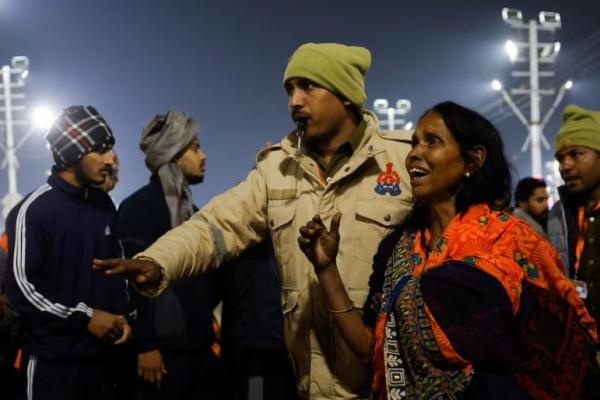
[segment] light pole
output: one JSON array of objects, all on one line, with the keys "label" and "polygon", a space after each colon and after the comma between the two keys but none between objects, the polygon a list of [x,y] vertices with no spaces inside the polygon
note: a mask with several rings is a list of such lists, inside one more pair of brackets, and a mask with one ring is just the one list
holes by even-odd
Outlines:
[{"label": "light pole", "polygon": [[[505,8],[501,11],[503,20],[513,28],[528,30],[528,42],[520,42],[506,41],[505,49],[512,63],[523,63],[528,61],[529,71],[512,71],[511,76],[518,78],[529,78],[529,89],[523,88],[512,89],[510,93],[514,95],[529,95],[530,105],[530,119],[526,119],[512,100],[509,94],[496,79],[491,86],[501,93],[503,99],[528,130],[529,134],[523,146],[522,151],[529,147],[531,152],[531,174],[535,177],[541,177],[543,173],[542,168],[542,157],[541,144],[547,149],[551,148],[543,134],[543,125],[548,121],[556,106],[551,108],[542,121],[541,116],[541,96],[554,95],[555,91],[551,89],[540,89],[540,77],[554,77],[554,72],[550,70],[540,71],[540,64],[553,64],[560,49],[560,42],[538,42],[538,31],[549,31],[553,32],[561,27],[560,14],[553,12],[539,12],[539,23],[533,19],[524,24],[521,10]],[[568,85],[565,83],[555,101],[556,105],[560,102]],[[519,57],[519,51],[524,48],[528,48],[528,57]]]},{"label": "light pole", "polygon": [[[17,155],[18,150],[30,136],[36,128],[46,128],[51,123],[54,116],[51,111],[41,108],[34,113],[33,119],[23,117],[26,110],[25,104],[14,104],[25,99],[25,95],[22,91],[25,85],[25,80],[29,73],[29,62],[26,56],[16,56],[11,59],[11,64],[2,66],[2,80],[0,84],[0,100],[4,101],[0,107],[0,111],[5,119],[0,119],[0,127],[4,130],[5,142],[0,144],[0,148],[4,151],[5,157],[0,167],[7,170],[8,185],[6,194],[2,199],[2,215],[4,220],[9,211],[22,199],[22,195],[18,192],[17,179],[17,170],[19,166]],[[25,127],[29,128],[19,141],[15,143],[15,127]]]},{"label": "light pole", "polygon": [[[13,112],[24,111],[26,106],[13,104],[13,100],[19,100],[25,97],[23,93],[13,93],[13,89],[19,89],[24,87],[26,78],[28,74],[28,67],[29,63],[27,57],[22,56],[12,57],[11,64],[2,66],[2,82],[0,86],[2,89],[2,97],[4,104],[0,109],[4,114],[4,120],[0,121],[0,125],[4,128],[6,140],[4,150],[6,157],[2,167],[7,169],[8,185],[8,189],[6,194],[2,200],[3,210],[3,218],[5,218],[9,210],[20,201],[22,197],[18,192],[17,185],[16,169],[18,168],[18,160],[16,156],[16,150],[14,138],[14,126],[22,123],[22,121],[13,119]],[[14,75],[16,79],[12,79]]]},{"label": "light pole", "polygon": [[[396,107],[394,108],[389,106],[388,100],[384,99],[376,99],[373,104],[374,111],[387,117],[387,121],[383,120],[379,124],[387,124],[387,128],[391,130],[395,129],[396,124],[402,125],[405,129],[409,129],[413,126],[411,122],[407,123],[404,118],[411,110],[412,105],[409,99],[401,99],[396,102]],[[401,118],[396,119],[396,115]]]}]

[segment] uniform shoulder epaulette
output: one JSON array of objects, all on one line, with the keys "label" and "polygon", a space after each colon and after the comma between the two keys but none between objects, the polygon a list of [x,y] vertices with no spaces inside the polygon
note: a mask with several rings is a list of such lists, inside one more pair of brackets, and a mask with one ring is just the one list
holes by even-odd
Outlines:
[{"label": "uniform shoulder epaulette", "polygon": [[275,143],[277,144],[270,145],[264,148],[259,151],[256,157],[256,162],[259,162],[265,159],[270,152],[275,151],[281,149],[281,144],[279,143]]},{"label": "uniform shoulder epaulette", "polygon": [[390,140],[407,142],[411,142],[413,131],[405,130],[379,130],[378,132],[379,136],[386,140]]}]

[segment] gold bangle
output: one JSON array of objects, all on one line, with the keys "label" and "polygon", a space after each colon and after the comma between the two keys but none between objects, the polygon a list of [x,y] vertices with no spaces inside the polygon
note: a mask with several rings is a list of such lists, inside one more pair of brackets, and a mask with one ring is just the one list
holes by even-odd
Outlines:
[{"label": "gold bangle", "polygon": [[330,308],[328,308],[329,312],[335,314],[346,313],[351,311],[355,309],[355,305],[353,304],[352,304],[347,308],[339,310],[334,310]]}]

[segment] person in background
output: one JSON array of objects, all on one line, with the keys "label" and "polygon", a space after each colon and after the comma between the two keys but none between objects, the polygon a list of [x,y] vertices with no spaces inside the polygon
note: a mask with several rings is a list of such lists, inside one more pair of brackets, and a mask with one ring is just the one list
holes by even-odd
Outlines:
[{"label": "person in background", "polygon": [[6,270],[8,251],[8,238],[5,231],[0,236],[0,374],[2,398],[8,400],[18,400],[25,399],[25,395],[22,382],[22,376],[14,365],[19,353],[17,345],[20,335],[20,328],[18,314],[12,305],[7,301],[3,287],[3,283]]},{"label": "person in background", "polygon": [[540,178],[527,177],[520,180],[516,186],[515,195],[515,207],[513,210],[513,215],[527,222],[531,227],[535,231],[546,239],[549,239],[546,231],[549,211],[548,206],[548,201],[549,197],[546,184],[544,180]]},{"label": "person in background", "polygon": [[[600,321],[600,111],[590,110],[571,104],[566,107],[562,114],[562,123],[555,140],[555,157],[559,164],[559,170],[565,184],[559,188],[560,201],[554,204],[550,213],[548,224],[548,231],[551,242],[558,251],[565,266],[565,274],[572,279],[592,316],[596,321]],[[600,398],[600,388],[597,388],[597,398]],[[600,350],[597,357],[600,361]]]},{"label": "person in background", "polygon": [[[360,314],[348,293],[347,284],[338,272],[344,268],[336,254],[346,250],[341,245],[339,232],[345,222],[340,213],[335,214],[328,231],[318,215],[300,229],[299,245],[313,266],[334,322],[349,345],[366,365],[371,365],[373,372],[372,397],[378,399],[398,398],[415,399],[451,398],[459,399],[576,399],[581,395],[584,380],[592,380],[590,370],[596,368],[593,350],[598,341],[596,326],[569,280],[564,277],[556,251],[523,221],[490,208],[496,198],[509,197],[511,179],[500,134],[490,122],[476,112],[451,102],[443,102],[429,109],[419,118],[406,164],[416,205],[403,226],[383,241],[375,261],[370,298]],[[372,302],[377,293],[382,301]]]},{"label": "person in background", "polygon": [[[138,375],[141,379],[137,395],[139,399],[219,399],[221,372],[220,362],[210,348],[215,339],[212,327],[212,312],[217,302],[215,270],[168,289],[156,299],[149,299],[132,290],[131,294],[137,309],[137,318],[133,326]],[[200,184],[204,178],[206,157],[200,147],[197,122],[191,117],[176,110],[154,116],[144,127],[139,146],[145,156],[145,163],[151,173],[150,182],[123,200],[119,207],[117,219],[117,234],[122,243],[126,257],[131,257],[144,250],[164,233],[186,221],[194,212],[191,185]]]},{"label": "person in background", "polygon": [[371,263],[379,242],[404,220],[413,205],[403,161],[409,149],[409,131],[380,131],[376,115],[364,109],[366,98],[364,79],[371,62],[370,52],[362,47],[328,43],[308,43],[299,47],[289,59],[282,82],[287,95],[289,112],[297,127],[280,142],[258,153],[256,165],[240,184],[213,199],[186,222],[168,232],[133,260],[97,260],[94,267],[107,269],[108,274],[123,273],[139,284],[147,294],[159,293],[171,283],[219,266],[243,253],[248,248],[266,239],[271,239],[279,270],[285,338],[296,376],[298,394],[305,399],[354,399],[367,397],[369,392],[369,370],[358,360],[334,326],[315,275],[296,243],[297,232],[307,219],[318,213],[328,222],[338,209],[345,212],[340,259],[346,267],[341,273],[350,289],[350,295],[356,304],[363,304],[367,295]]},{"label": "person in background", "polygon": [[46,183],[24,198],[9,214],[7,221],[7,232],[9,240],[9,258],[5,286],[8,299],[19,312],[23,333],[23,363],[25,367],[28,399],[119,399],[127,396],[121,389],[115,369],[122,361],[120,346],[130,338],[131,330],[128,319],[132,310],[127,295],[128,282],[122,279],[112,279],[89,268],[94,257],[121,257],[122,252],[115,234],[115,207],[106,193],[93,187],[104,183],[114,164],[114,137],[105,119],[92,106],[73,106],[64,110],[55,121],[46,136],[53,154],[55,164]]},{"label": "person in background", "polygon": [[284,339],[280,282],[271,242],[266,240],[247,250],[237,258],[223,265],[218,272],[219,288],[223,298],[221,328],[222,356],[226,370],[229,393],[222,398],[237,400],[292,400],[297,397],[293,373]]}]

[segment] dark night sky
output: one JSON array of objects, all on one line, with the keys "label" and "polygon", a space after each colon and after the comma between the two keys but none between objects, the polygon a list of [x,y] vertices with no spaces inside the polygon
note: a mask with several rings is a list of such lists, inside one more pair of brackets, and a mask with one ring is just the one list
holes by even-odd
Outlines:
[{"label": "dark night sky", "polygon": [[[393,104],[400,97],[413,101],[412,121],[426,108],[447,98],[478,109],[497,122],[505,138],[507,153],[522,177],[529,173],[529,156],[518,152],[526,133],[514,116],[499,120],[503,109],[508,116],[507,108],[487,107],[499,97],[488,86],[493,77],[503,78],[507,85],[511,66],[503,51],[504,40],[515,37],[516,32],[501,21],[500,10],[504,5],[522,9],[525,19],[537,18],[538,10],[560,11],[564,25],[553,38],[563,43],[556,65],[557,79],[543,81],[542,86],[558,86],[567,78],[574,78],[575,86],[562,103],[574,102],[589,108],[600,109],[600,4],[599,0],[503,2],[493,1],[363,1],[347,0],[261,1],[106,0],[93,2],[78,0],[0,0],[0,62],[7,65],[13,55],[28,55],[31,72],[26,85],[27,105],[31,110],[38,104],[47,104],[57,111],[71,104],[92,104],[103,114],[115,132],[121,163],[120,183],[112,194],[117,203],[147,181],[148,176],[138,144],[141,128],[154,114],[175,108],[193,115],[200,123],[200,141],[208,157],[205,183],[194,188],[195,202],[200,205],[243,178],[253,165],[255,154],[267,141],[275,142],[292,128],[281,80],[286,61],[296,47],[307,41],[359,44],[371,49],[373,62],[367,78],[368,107],[376,97],[388,98]],[[22,166],[18,172],[19,191],[24,195],[42,183],[52,162],[41,133],[31,138],[18,154]],[[545,131],[551,143],[560,121],[557,111]],[[0,171],[0,196],[4,195],[7,186],[6,171]],[[545,161],[551,160],[552,152],[544,152]]]}]

